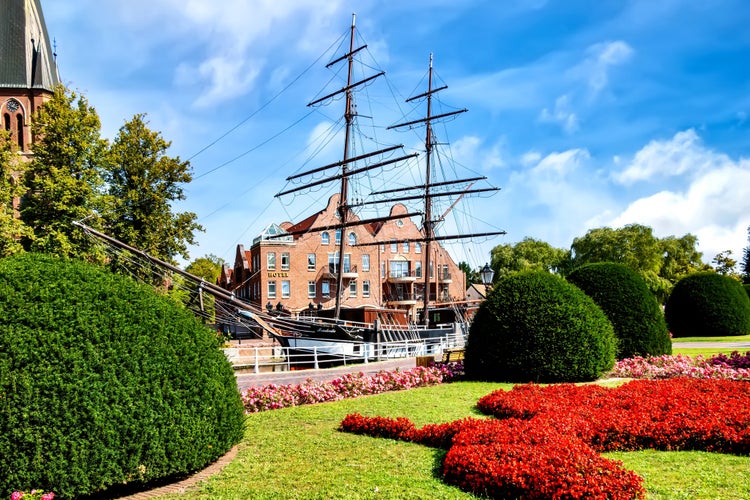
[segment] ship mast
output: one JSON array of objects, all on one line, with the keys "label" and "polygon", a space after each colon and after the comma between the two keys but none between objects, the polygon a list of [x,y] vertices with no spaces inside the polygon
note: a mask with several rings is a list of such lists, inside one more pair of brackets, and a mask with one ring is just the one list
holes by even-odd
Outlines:
[{"label": "ship mast", "polygon": [[[431,169],[432,149],[433,149],[431,120],[432,116],[433,55],[431,52],[430,57],[428,83],[427,100],[425,146],[426,161],[425,188],[424,196],[425,202],[424,216],[425,250],[425,267],[423,271],[425,275],[424,283],[423,302],[423,321],[425,325],[428,324],[428,311],[430,287],[430,271],[432,262],[431,257],[431,243],[434,237],[432,214],[432,206],[430,194]],[[435,268],[435,276],[438,277],[438,270]],[[436,296],[438,291],[436,285]]]},{"label": "ship mast", "polygon": [[[474,182],[486,179],[486,177],[479,177],[443,182],[432,183],[432,159],[435,145],[432,125],[433,121],[456,115],[467,111],[467,109],[456,110],[436,115],[432,114],[432,95],[445,89],[446,85],[433,89],[433,54],[430,54],[428,81],[428,88],[426,92],[410,98],[405,102],[409,102],[426,97],[426,117],[390,126],[388,130],[425,123],[426,132],[425,137],[425,181],[423,185],[404,188],[400,188],[377,192],[371,194],[381,194],[412,190],[418,188],[424,192],[418,198],[424,197],[423,238],[410,240],[411,241],[424,241],[425,245],[424,289],[423,300],[423,321],[426,326],[430,322],[427,313],[430,301],[430,267],[433,261],[432,241],[505,234],[504,230],[470,235],[439,237],[435,237],[435,224],[442,221],[458,200],[443,214],[437,219],[433,219],[432,210],[432,198],[443,196],[459,195],[459,199],[466,194],[493,191],[497,192],[498,188],[470,189]],[[431,188],[470,182],[469,186],[464,190],[456,192],[433,192]],[[439,280],[439,271],[435,265],[433,270],[436,280],[436,296],[439,291],[437,287]],[[405,196],[397,199],[404,200],[417,199],[417,196]]]},{"label": "ship mast", "polygon": [[338,211],[342,228],[336,232],[340,233],[339,241],[337,279],[334,318],[338,319],[340,314],[341,304],[341,300],[343,296],[343,274],[344,254],[346,243],[346,237],[345,233],[346,221],[349,208],[347,203],[348,197],[348,164],[350,152],[350,139],[351,135],[353,118],[354,114],[352,110],[352,82],[355,28],[356,15],[352,13],[352,20],[349,51],[347,55],[348,64],[347,81],[345,96],[345,135],[343,160],[341,173],[342,177],[341,181],[340,194],[338,205]]}]

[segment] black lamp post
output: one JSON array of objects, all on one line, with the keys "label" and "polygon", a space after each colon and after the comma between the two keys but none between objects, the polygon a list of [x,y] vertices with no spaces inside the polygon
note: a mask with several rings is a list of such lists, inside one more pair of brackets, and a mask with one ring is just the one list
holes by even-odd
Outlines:
[{"label": "black lamp post", "polygon": [[491,285],[494,275],[494,270],[486,263],[484,267],[480,271],[481,280],[485,287],[485,295],[487,295],[490,284]]}]

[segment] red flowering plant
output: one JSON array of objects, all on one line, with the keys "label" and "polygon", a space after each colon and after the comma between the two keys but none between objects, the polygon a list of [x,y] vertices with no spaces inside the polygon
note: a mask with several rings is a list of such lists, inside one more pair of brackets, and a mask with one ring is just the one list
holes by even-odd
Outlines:
[{"label": "red flowering plant", "polygon": [[650,449],[673,450],[700,450],[739,454],[750,454],[750,384],[746,382],[682,378],[663,380],[637,380],[612,389],[599,386],[563,384],[544,387],[533,385],[516,386],[512,391],[496,391],[480,399],[478,409],[496,418],[483,420],[471,418],[443,424],[432,424],[414,430],[406,419],[383,419],[349,415],[341,425],[342,430],[411,441],[448,450],[442,468],[444,480],[471,492],[496,498],[586,498],[619,499],[642,498],[645,494],[642,478],[623,468],[621,462],[607,459],[596,454],[601,451]]}]

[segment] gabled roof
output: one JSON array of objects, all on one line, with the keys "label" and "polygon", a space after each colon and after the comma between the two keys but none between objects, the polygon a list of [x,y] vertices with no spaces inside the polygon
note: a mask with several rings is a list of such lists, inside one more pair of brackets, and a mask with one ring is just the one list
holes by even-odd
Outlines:
[{"label": "gabled roof", "polygon": [[44,89],[51,92],[60,81],[42,12],[40,0],[0,0],[0,88]]}]

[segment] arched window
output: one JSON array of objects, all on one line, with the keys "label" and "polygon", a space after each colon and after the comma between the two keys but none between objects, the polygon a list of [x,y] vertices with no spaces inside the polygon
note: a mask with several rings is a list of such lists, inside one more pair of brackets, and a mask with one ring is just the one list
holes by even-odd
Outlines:
[{"label": "arched window", "polygon": [[335,244],[340,244],[341,240],[342,230],[340,229],[336,229],[335,234]]},{"label": "arched window", "polygon": [[16,115],[17,123],[17,140],[19,147],[19,151],[24,151],[24,123],[23,116],[20,112]]},{"label": "arched window", "polygon": [[350,232],[348,236],[349,244],[351,246],[355,246],[357,242],[356,234],[354,232]]},{"label": "arched window", "polygon": [[6,113],[4,115],[4,127],[6,131],[10,131],[11,127],[11,119],[10,114]]},{"label": "arched window", "polygon": [[329,245],[330,241],[330,236],[328,232],[325,232],[321,233],[322,244],[325,245]]}]

